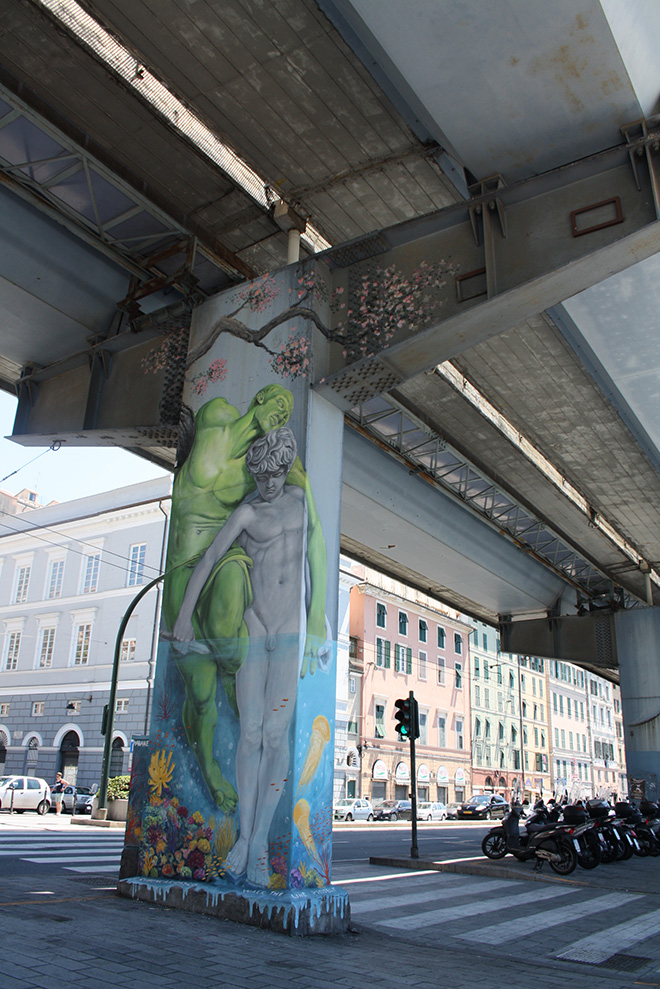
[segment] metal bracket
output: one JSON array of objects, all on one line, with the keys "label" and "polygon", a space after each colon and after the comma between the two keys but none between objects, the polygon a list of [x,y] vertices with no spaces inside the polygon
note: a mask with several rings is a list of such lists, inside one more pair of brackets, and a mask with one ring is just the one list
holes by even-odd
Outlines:
[{"label": "metal bracket", "polygon": [[641,183],[639,171],[639,160],[645,157],[654,201],[656,218],[660,219],[660,184],[658,159],[660,155],[660,113],[647,117],[620,128],[628,146],[628,153],[637,188],[641,192]]}]

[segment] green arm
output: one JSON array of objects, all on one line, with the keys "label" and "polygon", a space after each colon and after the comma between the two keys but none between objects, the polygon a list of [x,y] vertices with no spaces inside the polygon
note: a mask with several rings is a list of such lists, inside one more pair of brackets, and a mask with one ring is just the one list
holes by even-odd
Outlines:
[{"label": "green arm", "polygon": [[311,674],[315,672],[318,652],[325,640],[325,617],[327,570],[327,560],[326,547],[308,476],[297,456],[286,481],[299,486],[304,491],[307,505],[307,556],[309,561],[311,580],[311,596],[307,619],[307,631],[301,676],[305,675],[309,666]]}]

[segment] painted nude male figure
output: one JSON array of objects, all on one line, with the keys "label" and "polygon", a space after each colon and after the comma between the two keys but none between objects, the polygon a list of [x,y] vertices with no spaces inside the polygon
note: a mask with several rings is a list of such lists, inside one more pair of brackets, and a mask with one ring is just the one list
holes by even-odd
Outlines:
[{"label": "painted nude male figure", "polygon": [[[259,390],[243,417],[222,397],[207,402],[197,413],[193,447],[174,480],[167,569],[178,567],[165,581],[163,611],[166,628],[172,633],[191,575],[197,563],[235,510],[256,485],[245,466],[245,456],[252,441],[289,421],[293,405],[292,393],[276,383]],[[184,682],[183,724],[204,780],[218,808],[230,814],[236,808],[236,792],[223,775],[213,750],[218,714],[216,695],[219,674],[230,704],[237,711],[235,677],[247,654],[249,634],[244,615],[252,602],[251,559],[242,547],[232,546],[220,560],[196,600],[191,619],[196,639],[206,646],[178,647],[173,655]],[[309,665],[313,673],[319,648],[325,637],[326,556],[323,538],[306,473],[297,457],[286,479],[288,484],[303,489],[307,508],[307,543],[311,580],[311,602],[308,615],[303,674]]]},{"label": "painted nude male figure", "polygon": [[258,886],[268,886],[268,832],[286,780],[289,762],[289,728],[297,692],[301,601],[303,596],[305,541],[305,497],[301,489],[286,485],[287,476],[296,458],[296,442],[291,430],[284,427],[268,433],[250,446],[244,463],[256,482],[259,497],[244,502],[234,511],[197,566],[190,578],[173,632],[175,640],[192,641],[195,631],[191,620],[198,598],[218,562],[237,543],[252,560],[251,576],[253,600],[243,616],[251,639],[247,656],[236,676],[237,699],[240,721],[240,736],[236,758],[240,835],[227,859],[227,869],[236,877],[247,871],[248,880]]}]

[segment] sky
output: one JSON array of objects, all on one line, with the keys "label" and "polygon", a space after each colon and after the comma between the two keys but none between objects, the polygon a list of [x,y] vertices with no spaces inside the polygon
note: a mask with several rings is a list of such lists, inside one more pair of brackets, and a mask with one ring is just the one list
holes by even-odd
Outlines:
[{"label": "sky", "polygon": [[14,495],[24,488],[36,491],[40,505],[54,500],[62,502],[155,478],[167,476],[168,472],[135,455],[115,447],[82,447],[62,448],[53,452],[47,447],[22,446],[4,438],[11,434],[17,405],[16,398],[0,390],[0,489]]}]

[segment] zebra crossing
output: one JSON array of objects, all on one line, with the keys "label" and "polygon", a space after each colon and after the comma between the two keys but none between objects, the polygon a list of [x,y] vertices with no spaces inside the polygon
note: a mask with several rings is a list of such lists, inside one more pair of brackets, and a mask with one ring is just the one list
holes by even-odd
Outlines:
[{"label": "zebra crossing", "polygon": [[349,890],[352,921],[365,929],[371,928],[430,945],[452,941],[457,948],[481,947],[487,950],[498,949],[515,955],[523,947],[530,956],[617,968],[660,966],[660,898],[653,894],[574,885],[535,883],[514,879],[492,879],[447,873],[413,874],[409,873],[334,880]]},{"label": "zebra crossing", "polygon": [[0,837],[0,873],[3,860],[20,861],[52,871],[60,868],[66,872],[118,874],[124,839],[123,831],[96,832],[91,835],[85,832],[53,831],[49,832],[3,831]]}]

